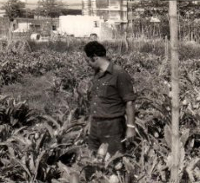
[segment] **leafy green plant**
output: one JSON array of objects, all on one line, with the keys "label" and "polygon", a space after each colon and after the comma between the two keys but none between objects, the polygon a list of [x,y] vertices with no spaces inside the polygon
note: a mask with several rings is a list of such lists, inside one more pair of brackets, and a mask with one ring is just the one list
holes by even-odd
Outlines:
[{"label": "leafy green plant", "polygon": [[[74,178],[78,178],[82,182],[135,182],[139,183],[148,182],[168,182],[170,168],[172,164],[171,157],[171,87],[169,75],[169,67],[166,63],[160,75],[160,69],[163,64],[163,46],[158,50],[156,46],[162,45],[162,42],[144,44],[142,53],[137,49],[130,53],[115,53],[120,46],[116,43],[106,43],[110,60],[120,65],[131,75],[136,96],[136,137],[134,143],[127,147],[127,153],[122,155],[118,153],[110,158],[108,153],[102,160],[95,157],[87,146],[87,124],[91,78],[93,73],[83,58],[82,45],[77,50],[75,46],[64,53],[43,49],[21,55],[17,52],[13,53],[3,52],[0,56],[0,70],[3,71],[0,78],[1,83],[0,108],[0,180],[11,183],[15,181],[42,182],[69,182]],[[199,59],[186,59],[188,57],[181,57],[187,60],[180,60],[180,164],[180,180],[188,182],[199,181],[199,132],[199,104],[200,78],[199,71],[200,65]],[[13,97],[3,96],[8,94]],[[194,55],[199,55],[195,51]]]}]

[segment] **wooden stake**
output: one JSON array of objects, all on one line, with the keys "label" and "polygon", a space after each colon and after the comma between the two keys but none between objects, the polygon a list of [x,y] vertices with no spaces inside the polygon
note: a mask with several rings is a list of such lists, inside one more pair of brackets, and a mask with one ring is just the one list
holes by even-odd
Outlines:
[{"label": "wooden stake", "polygon": [[170,40],[171,60],[171,74],[172,94],[172,127],[171,125],[172,133],[172,159],[173,165],[171,169],[171,182],[175,183],[179,183],[179,146],[180,148],[179,141],[179,87],[178,66],[179,61],[178,54],[178,31],[177,10],[177,1],[175,0],[173,1],[169,1],[169,6],[170,26]]}]

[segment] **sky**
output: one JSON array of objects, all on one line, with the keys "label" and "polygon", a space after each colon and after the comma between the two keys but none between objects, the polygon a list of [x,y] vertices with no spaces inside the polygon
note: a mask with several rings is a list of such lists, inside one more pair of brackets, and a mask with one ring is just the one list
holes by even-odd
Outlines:
[{"label": "sky", "polygon": [[[76,8],[81,8],[81,4],[82,0],[62,0],[62,2],[67,4],[70,6],[68,7],[75,8],[78,7]],[[28,7],[31,8],[32,8],[36,7],[37,3],[38,0],[27,0]],[[9,0],[0,0],[0,8],[2,5],[3,4]],[[22,1],[26,1],[26,0],[22,0]]]}]

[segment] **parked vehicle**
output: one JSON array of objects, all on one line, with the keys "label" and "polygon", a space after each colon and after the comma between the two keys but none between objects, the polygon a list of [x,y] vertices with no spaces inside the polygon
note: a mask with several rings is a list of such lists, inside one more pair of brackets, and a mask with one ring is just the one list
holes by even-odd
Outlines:
[{"label": "parked vehicle", "polygon": [[101,24],[103,20],[99,17],[97,16],[90,16],[72,15],[69,15],[65,16],[60,16],[59,19],[59,27],[57,31],[60,35],[67,35],[75,37],[85,37],[96,38],[100,38],[101,28]]}]

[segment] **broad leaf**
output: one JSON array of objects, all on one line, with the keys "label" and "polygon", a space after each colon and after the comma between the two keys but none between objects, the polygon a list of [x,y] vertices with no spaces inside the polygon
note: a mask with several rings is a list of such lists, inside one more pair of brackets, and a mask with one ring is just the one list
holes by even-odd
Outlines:
[{"label": "broad leaf", "polygon": [[171,129],[167,124],[164,128],[164,137],[167,144],[170,149],[171,149],[172,137],[172,133]]}]

